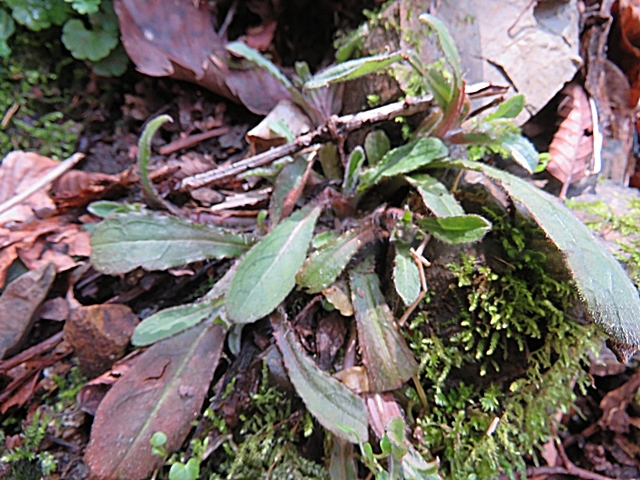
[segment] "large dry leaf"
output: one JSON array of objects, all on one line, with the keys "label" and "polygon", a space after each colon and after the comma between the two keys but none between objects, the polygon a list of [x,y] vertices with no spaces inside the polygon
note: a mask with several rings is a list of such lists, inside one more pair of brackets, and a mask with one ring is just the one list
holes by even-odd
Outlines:
[{"label": "large dry leaf", "polygon": [[[0,203],[4,202],[27,189],[60,163],[37,154],[19,151],[15,151],[8,154],[2,161],[0,168]],[[10,220],[17,221],[26,221],[39,214],[55,212],[55,205],[44,190],[34,194],[20,204],[0,214],[0,225]]]},{"label": "large dry leaf", "polygon": [[37,220],[18,227],[0,228],[0,288],[4,285],[8,268],[18,258],[31,270],[36,269],[50,262],[54,263],[58,272],[66,271],[79,263],[72,257],[84,257],[89,256],[90,250],[89,234],[79,225],[70,222],[69,218],[61,216],[41,220]]},{"label": "large dry leaf", "polygon": [[622,49],[626,55],[618,61],[630,80],[632,91],[632,96],[630,106],[635,106],[640,96],[640,3],[636,0],[620,0],[617,4],[619,19],[620,41]]},{"label": "large dry leaf", "polygon": [[56,270],[54,265],[50,263],[38,269],[25,273],[9,284],[0,297],[0,359],[4,358],[17,352],[28,334],[36,319],[35,313],[42,302],[46,297],[56,275]]},{"label": "large dry leaf", "polygon": [[197,418],[217,365],[224,342],[226,330],[221,325],[204,322],[199,325],[178,335],[157,343],[140,355],[132,368],[111,388],[98,407],[85,457],[93,475],[103,479],[114,479],[141,480],[149,477],[154,469],[162,465],[163,459],[151,453],[150,439],[155,432],[162,431],[167,435],[166,447],[171,452],[180,447],[191,428],[191,423]]},{"label": "large dry leaf", "polygon": [[248,69],[231,69],[228,64],[229,54],[224,49],[224,40],[217,35],[213,28],[211,16],[207,2],[199,2],[167,0],[150,0],[143,2],[132,0],[115,0],[114,5],[119,21],[123,44],[128,54],[140,72],[153,76],[167,76],[196,83],[218,94],[242,103],[256,114],[267,114],[279,100],[290,97],[280,83],[267,73],[252,66]]},{"label": "large dry leaf", "polygon": [[569,185],[587,176],[593,154],[593,138],[592,134],[593,127],[591,111],[588,98],[582,86],[572,83],[564,88],[562,92],[566,95],[558,111],[559,116],[563,119],[549,147],[549,152],[551,159],[547,167],[548,171],[563,184],[563,193],[565,193]]}]

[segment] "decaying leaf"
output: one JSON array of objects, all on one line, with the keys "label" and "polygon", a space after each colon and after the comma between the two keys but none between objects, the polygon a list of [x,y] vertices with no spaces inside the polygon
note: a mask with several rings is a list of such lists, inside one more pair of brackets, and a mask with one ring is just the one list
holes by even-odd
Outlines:
[{"label": "decaying leaf", "polygon": [[418,366],[416,361],[405,341],[396,328],[393,315],[388,306],[380,289],[380,282],[377,275],[373,270],[373,264],[370,258],[350,271],[350,279],[351,297],[357,323],[359,344],[362,354],[362,358],[369,377],[369,385],[372,392],[383,392],[396,389],[417,373]]},{"label": "decaying leaf", "polygon": [[50,263],[37,269],[26,273],[16,279],[7,286],[0,297],[0,360],[17,352],[31,329],[36,319],[35,313],[46,297],[56,275],[56,270],[54,265]]},{"label": "decaying leaf", "polygon": [[122,42],[129,56],[140,72],[153,76],[169,76],[176,79],[190,81],[232,100],[239,101],[256,114],[267,114],[279,100],[291,97],[284,87],[271,75],[257,67],[248,69],[233,69],[229,67],[229,56],[224,47],[224,39],[220,38],[214,30],[209,7],[206,2],[175,2],[171,0],[152,0],[141,4],[133,0],[115,0],[114,6],[119,22]]},{"label": "decaying leaf", "polygon": [[593,129],[592,116],[588,98],[582,86],[575,83],[570,83],[562,91],[566,96],[558,112],[559,116],[563,119],[549,147],[549,152],[551,159],[546,169],[563,184],[561,198],[565,195],[569,185],[587,176],[590,168],[593,154]]},{"label": "decaying leaf", "polygon": [[318,420],[321,424],[336,436],[353,443],[366,441],[368,437],[368,418],[363,401],[340,382],[318,368],[313,360],[307,356],[291,330],[287,328],[283,314],[276,311],[271,317],[271,322],[278,347],[282,353],[284,364],[289,374],[290,379],[308,409]]},{"label": "decaying leaf", "polygon": [[6,228],[0,227],[0,287],[4,285],[8,268],[18,258],[31,270],[37,269],[50,262],[54,263],[58,272],[65,271],[77,265],[78,261],[74,257],[86,257],[91,253],[89,235],[80,225],[71,222],[71,218],[64,216],[57,216]]},{"label": "decaying leaf", "polygon": [[[32,153],[15,151],[8,154],[2,161],[0,165],[0,204],[6,201],[30,187],[37,180],[60,164],[49,158]],[[19,205],[14,207],[0,215],[0,225],[9,220],[24,221],[34,218],[37,214],[41,215],[55,211],[55,205],[46,192],[46,189],[34,194]]]},{"label": "decaying leaf", "polygon": [[171,453],[181,445],[191,428],[191,423],[197,418],[224,345],[225,329],[221,325],[205,322],[180,334],[155,344],[137,358],[134,366],[116,382],[99,405],[92,428],[90,441],[84,457],[93,475],[100,478],[138,480],[146,479],[157,468],[163,464],[163,459],[151,452],[150,439],[155,432],[164,432],[167,437],[166,447]]},{"label": "decaying leaf", "polygon": [[126,215],[111,216],[96,226],[91,235],[92,249],[91,259],[96,268],[105,273],[114,274],[128,272],[140,266],[148,270],[161,270],[182,265],[207,258],[226,258],[239,256],[247,250],[252,241],[251,236],[227,231],[216,227],[201,225],[174,217],[164,216],[147,213],[133,213]]},{"label": "decaying leaf", "polygon": [[238,267],[225,300],[225,307],[229,320],[238,323],[249,323],[265,316],[275,309],[286,297],[295,285],[295,275],[303,263],[312,237],[316,221],[322,210],[318,207],[301,210],[284,220],[247,253]]}]

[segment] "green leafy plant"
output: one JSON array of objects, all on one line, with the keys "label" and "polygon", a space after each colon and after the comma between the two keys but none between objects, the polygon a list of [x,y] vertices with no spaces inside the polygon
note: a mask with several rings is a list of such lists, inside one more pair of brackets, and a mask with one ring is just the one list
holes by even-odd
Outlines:
[{"label": "green leafy plant", "polygon": [[[259,64],[277,78],[316,123],[323,119],[309,92],[387,68],[392,62],[408,61],[432,96],[432,109],[406,144],[395,146],[381,130],[369,135],[363,146],[338,159],[336,149],[325,146],[316,155],[298,154],[276,175],[268,222],[255,230],[255,236],[149,212],[109,214],[92,232],[92,262],[101,271],[118,275],[137,268],[166,269],[198,260],[237,258],[234,264],[201,300],[155,313],[139,324],[132,340],[135,345],[147,345],[214,318],[229,331],[268,318],[277,350],[293,387],[311,416],[333,436],[336,462],[349,471],[349,443],[363,443],[363,461],[382,478],[425,478],[412,475],[407,458],[434,461],[435,451],[445,453],[443,474],[471,473],[473,459],[488,455],[475,478],[494,478],[499,472],[510,472],[522,452],[532,453],[548,433],[548,413],[542,416],[542,404],[565,410],[572,400],[559,379],[567,372],[577,375],[594,331],[564,315],[572,289],[543,273],[546,256],[538,257],[514,231],[507,240],[491,230],[504,219],[492,210],[482,210],[460,183],[465,172],[479,172],[485,202],[509,209],[513,218],[528,218],[561,254],[564,270],[594,321],[625,350],[640,345],[637,319],[640,307],[637,291],[616,260],[603,250],[590,233],[563,205],[520,178],[479,161],[453,157],[451,145],[481,146],[508,156],[529,173],[535,169],[539,156],[511,122],[524,106],[522,96],[507,101],[483,119],[468,121],[469,107],[459,56],[449,34],[439,20],[425,14],[419,18],[435,32],[445,57],[441,67],[424,66],[410,51],[353,60],[312,75],[302,65],[297,69],[302,84],[296,86],[263,57],[239,42],[228,46],[230,52]],[[517,275],[532,268],[543,292],[535,291],[521,279],[502,286],[502,276],[488,268],[476,268],[469,258],[454,272],[459,288],[470,288],[452,340],[446,340],[442,325],[426,328],[429,295],[427,245],[445,245],[452,249],[484,244],[492,239]],[[294,333],[289,320],[317,293],[322,295],[326,309],[336,308],[353,328],[361,356],[359,384],[353,390],[320,367]],[[478,389],[463,382],[447,388],[448,375],[466,361],[480,362],[480,378],[501,366],[514,348],[528,360],[524,379]],[[428,414],[408,423],[388,423],[386,433],[370,420],[377,409],[362,394],[381,395],[404,392],[388,402],[418,402]],[[303,187],[314,161],[318,160],[327,180],[324,191],[308,197]],[[381,469],[366,442],[370,426],[376,431],[388,469]],[[149,151],[141,144],[139,161],[147,196],[156,195],[145,177]],[[406,439],[404,427],[425,431],[418,449]],[[150,122],[140,141],[146,144],[162,119]],[[487,433],[494,417],[500,419],[496,435]],[[409,322],[410,346],[400,328]],[[448,444],[442,424],[455,431]],[[544,342],[534,350],[523,348],[534,340]],[[538,390],[541,381],[550,389]]]},{"label": "green leafy plant", "polygon": [[118,24],[111,0],[1,0],[0,5],[0,57],[6,58],[12,53],[8,42],[16,30],[15,22],[33,32],[46,30],[54,26],[62,26],[62,42],[75,59],[91,61],[95,72],[101,75],[118,76],[123,74],[127,67],[125,51],[119,45],[119,31]]}]

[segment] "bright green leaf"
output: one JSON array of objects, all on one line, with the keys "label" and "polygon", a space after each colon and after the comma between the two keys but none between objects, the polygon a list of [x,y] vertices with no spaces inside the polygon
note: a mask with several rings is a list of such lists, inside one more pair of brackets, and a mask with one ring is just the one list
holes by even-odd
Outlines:
[{"label": "bright green leaf", "polygon": [[369,166],[374,166],[390,151],[390,141],[384,130],[373,130],[365,136],[364,146],[367,162]]},{"label": "bright green leaf", "polygon": [[609,335],[619,343],[634,347],[640,346],[640,300],[637,290],[618,261],[595,239],[587,227],[582,223],[561,203],[555,198],[515,176],[484,164],[460,160],[456,162],[458,167],[481,171],[490,178],[498,182],[512,198],[525,208],[548,237],[561,251],[581,297],[595,322]]},{"label": "bright green leaf", "polygon": [[486,117],[487,121],[500,118],[516,118],[520,113],[523,109],[525,104],[525,98],[523,94],[518,94],[501,103],[495,111]]},{"label": "bright green leaf", "polygon": [[373,267],[373,263],[370,257],[355,268],[350,271],[350,282],[351,296],[356,318],[359,343],[362,354],[362,358],[368,374],[370,387],[373,392],[383,392],[397,389],[406,381],[417,373],[418,365],[411,351],[405,341],[396,328],[393,316],[380,289],[379,279]]},{"label": "bright green leaf", "polygon": [[91,14],[98,12],[102,0],[65,0],[65,2],[70,3],[73,9],[82,15]]},{"label": "bright green leaf", "polygon": [[228,231],[212,226],[199,225],[192,222],[174,217],[163,216],[147,213],[132,213],[125,215],[118,215],[109,217],[95,227],[91,236],[92,253],[91,258],[93,264],[99,271],[109,274],[125,273],[139,267],[149,270],[162,270],[209,258],[221,258],[238,257],[247,250],[253,241],[251,236]]},{"label": "bright green leaf", "polygon": [[383,54],[346,61],[333,66],[319,72],[304,84],[304,89],[309,90],[325,87],[335,83],[339,83],[358,78],[362,76],[381,71],[393,64],[403,60],[403,55],[399,52]]},{"label": "bright green leaf", "polygon": [[380,161],[377,165],[364,171],[361,176],[360,185],[360,190],[364,189],[377,183],[384,178],[410,172],[420,168],[435,160],[445,157],[448,153],[447,147],[437,138],[430,137],[420,139],[389,151]]},{"label": "bright green leaf", "polygon": [[419,296],[421,289],[420,274],[416,264],[409,252],[409,245],[403,242],[396,242],[396,251],[393,272],[393,280],[397,292],[406,306],[411,305]]},{"label": "bright green leaf", "polygon": [[319,207],[302,209],[284,220],[249,251],[242,260],[232,281],[225,303],[228,319],[236,323],[249,323],[264,317],[275,309],[286,297],[295,285],[295,275],[303,264],[313,233],[316,221],[321,211]]},{"label": "bright green leaf", "polygon": [[38,31],[49,28],[52,25],[61,25],[73,14],[73,10],[66,3],[55,0],[4,0],[5,4],[12,9],[12,15],[14,20],[18,23],[25,26],[30,30],[34,31]]},{"label": "bright green leaf", "polygon": [[361,246],[373,239],[372,231],[369,229],[362,231],[354,229],[325,244],[309,256],[296,276],[296,280],[298,284],[308,289],[308,293],[316,293],[321,291],[333,283],[343,270]]},{"label": "bright green leaf", "polygon": [[470,214],[468,215],[443,217],[439,218],[425,218],[417,221],[419,227],[432,235],[439,240],[446,243],[455,244],[468,243],[478,241],[491,229],[491,222],[478,215]]},{"label": "bright green leaf", "polygon": [[318,368],[314,361],[306,355],[291,329],[287,328],[282,313],[276,312],[271,317],[271,322],[276,343],[282,354],[284,364],[289,374],[290,380],[309,411],[318,420],[320,424],[336,436],[353,443],[368,440],[368,414],[363,400],[352,392],[343,384]]},{"label": "bright green leaf", "polygon": [[170,469],[169,474],[169,480],[198,480],[200,471],[200,466],[198,460],[194,458],[190,458],[185,465],[179,462],[173,464]]},{"label": "bright green leaf", "polygon": [[71,53],[74,58],[84,60],[98,61],[108,56],[118,43],[118,36],[106,31],[98,29],[91,30],[87,30],[83,22],[78,19],[70,19],[63,26],[62,40],[64,45]]},{"label": "bright green leaf", "polygon": [[445,185],[429,175],[423,174],[416,174],[404,178],[418,191],[426,207],[437,217],[460,216],[466,214],[456,199],[454,195],[449,192]]}]

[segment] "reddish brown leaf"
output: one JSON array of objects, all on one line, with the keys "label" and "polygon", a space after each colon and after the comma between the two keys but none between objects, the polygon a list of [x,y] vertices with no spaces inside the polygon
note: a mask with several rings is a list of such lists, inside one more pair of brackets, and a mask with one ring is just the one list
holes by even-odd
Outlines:
[{"label": "reddish brown leaf", "polygon": [[567,96],[559,108],[559,116],[563,119],[549,147],[551,159],[547,167],[548,172],[563,183],[562,198],[566,193],[567,189],[570,184],[579,180],[587,175],[593,153],[593,140],[591,135],[593,127],[589,101],[583,87],[572,82],[563,89],[563,93]]},{"label": "reddish brown leaf", "polygon": [[48,320],[61,321],[68,319],[69,315],[69,303],[64,297],[55,297],[44,302],[40,311],[40,318]]},{"label": "reddish brown leaf", "polygon": [[629,416],[626,410],[630,402],[633,401],[634,396],[640,386],[640,372],[637,372],[631,376],[627,382],[620,387],[607,393],[600,403],[600,407],[602,410],[602,415],[598,423],[603,430],[611,430],[618,433],[629,433]]},{"label": "reddish brown leaf", "polygon": [[272,76],[257,68],[245,70],[228,68],[229,55],[224,48],[224,43],[214,30],[207,2],[200,2],[165,0],[150,0],[143,2],[132,0],[115,0],[114,5],[119,20],[122,42],[129,56],[141,72],[153,76],[167,76],[196,83],[218,94],[242,103],[256,114],[266,114],[281,99],[290,97],[285,89]]},{"label": "reddish brown leaf", "polygon": [[86,172],[78,170],[72,170],[67,172],[53,183],[51,189],[51,196],[55,201],[59,208],[68,208],[88,205],[92,201],[104,198],[108,193],[112,191],[117,187],[131,181],[131,176],[128,170],[118,175],[111,175],[95,172]]},{"label": "reddish brown leaf", "polygon": [[56,275],[56,270],[54,264],[47,264],[36,270],[28,272],[19,277],[8,285],[0,297],[0,359],[12,355],[18,351],[36,319],[35,313],[47,294]]},{"label": "reddish brown leaf", "polygon": [[394,397],[391,393],[373,393],[364,395],[363,396],[369,413],[370,425],[377,437],[381,439],[384,434],[385,428],[394,418],[404,418]]},{"label": "reddish brown leaf", "polygon": [[153,345],[139,357],[132,368],[120,378],[107,394],[98,407],[85,457],[93,475],[102,479],[121,479],[135,480],[148,478],[154,469],[162,465],[163,459],[151,453],[150,438],[156,431],[163,431],[167,436],[167,447],[170,452],[176,449],[182,444],[199,412],[219,359],[224,344],[225,330],[221,325],[204,322],[199,325],[182,333]]},{"label": "reddish brown leaf", "polygon": [[620,45],[625,54],[620,60],[620,64],[630,81],[632,89],[631,105],[634,106],[640,97],[640,3],[636,0],[620,0],[617,3],[619,19],[618,17],[620,33]]},{"label": "reddish brown leaf", "polygon": [[84,257],[89,256],[91,250],[89,234],[78,225],[70,222],[69,218],[61,216],[40,220],[36,220],[24,225],[7,228],[0,228],[0,288],[4,285],[7,269],[18,256],[31,270],[36,269],[50,262],[54,263],[59,273],[77,265],[77,261],[71,257],[76,256]]},{"label": "reddish brown leaf", "polygon": [[93,416],[95,416],[100,403],[113,384],[133,367],[137,359],[145,350],[136,350],[114,364],[111,370],[90,381],[83,385],[76,395],[76,399],[79,409]]},{"label": "reddish brown leaf", "polygon": [[108,370],[116,360],[120,359],[124,354],[134,330],[139,322],[138,318],[128,306],[119,304],[104,304],[100,305],[83,306],[74,310],[64,327],[64,339],[73,347],[80,362],[80,368],[87,377],[94,377]]},{"label": "reddish brown leaf", "polygon": [[[0,168],[0,204],[27,189],[48,172],[60,164],[52,159],[35,154],[19,151],[15,151],[8,154],[2,161]],[[0,225],[9,220],[20,221],[25,221],[34,217],[55,211],[55,205],[44,190],[32,195],[19,205],[12,208],[0,215]]]}]

